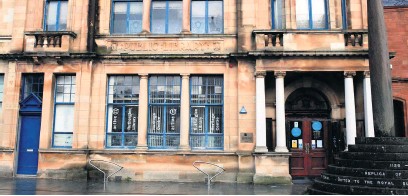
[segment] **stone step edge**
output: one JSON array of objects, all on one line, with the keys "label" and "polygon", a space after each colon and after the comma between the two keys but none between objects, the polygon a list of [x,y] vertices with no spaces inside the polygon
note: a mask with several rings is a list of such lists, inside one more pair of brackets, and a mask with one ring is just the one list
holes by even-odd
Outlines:
[{"label": "stone step edge", "polygon": [[311,192],[313,196],[315,192],[316,194],[317,195],[341,195],[337,193],[332,193],[324,191],[319,190],[311,187],[308,187],[307,192],[307,194],[311,194]]},{"label": "stone step edge", "polygon": [[[387,150],[390,152],[378,152],[381,153],[408,153],[408,144],[406,145],[379,145],[363,144],[360,144],[356,145],[349,145],[348,147],[349,151],[347,152],[373,152],[370,150]],[[372,148],[370,149],[363,149],[365,148]],[[381,149],[382,148],[384,149]]]},{"label": "stone step edge", "polygon": [[[337,189],[339,189],[341,186],[341,191],[335,193],[344,195],[348,194],[362,194],[366,195],[369,193],[351,193],[351,190],[362,189],[373,189],[377,191],[375,192],[387,191],[402,191],[408,193],[408,189],[389,188],[372,187],[366,186],[356,186],[340,184],[332,183],[325,182],[318,179],[315,179],[315,181],[312,188],[320,190],[322,189],[319,189],[315,186],[320,186],[316,184],[322,184],[328,186],[333,186]],[[326,190],[322,190],[322,191],[326,191],[327,192]],[[384,194],[383,192],[381,193]]]},{"label": "stone step edge", "polygon": [[[335,160],[336,165],[342,165],[337,163],[339,161],[344,161],[342,162],[350,161],[355,163],[354,164],[354,165],[358,164],[354,162],[358,162],[364,162],[364,165],[367,165],[367,167],[361,167],[361,165],[359,165],[360,168],[371,169],[379,169],[398,170],[408,170],[408,161],[375,161],[375,162],[368,160],[363,160],[345,159],[336,157]],[[374,164],[388,164],[388,166],[386,167],[379,168],[375,168]],[[342,167],[347,167],[345,166],[344,166]]]},{"label": "stone step edge", "polygon": [[[323,172],[321,175],[321,179],[326,182],[333,182],[337,183],[346,185],[365,186],[373,187],[390,188],[394,188],[407,189],[408,187],[408,179],[391,179],[375,178],[367,179],[367,177],[360,177],[340,175]],[[341,177],[342,181],[337,180]],[[329,179],[332,178],[336,178],[332,181],[334,179]],[[382,183],[377,183],[379,182],[384,182]],[[359,184],[362,183],[364,184]]]},{"label": "stone step edge", "polygon": [[346,151],[348,152],[340,152],[339,157],[344,159],[361,160],[383,161],[391,160],[396,161],[408,161],[408,153],[382,153],[364,152],[350,152]]},{"label": "stone step edge", "polygon": [[[346,173],[352,173],[356,174],[361,172],[361,175],[358,177],[365,177],[390,178],[395,179],[408,178],[408,170],[389,170],[385,171],[381,169],[372,169],[362,168],[346,167],[342,167],[334,165],[329,165],[326,170],[327,173],[339,174],[335,172],[331,172],[329,171],[336,170],[350,170],[347,172],[341,171],[345,176],[349,175]],[[356,171],[350,171],[352,170],[358,170]]]}]

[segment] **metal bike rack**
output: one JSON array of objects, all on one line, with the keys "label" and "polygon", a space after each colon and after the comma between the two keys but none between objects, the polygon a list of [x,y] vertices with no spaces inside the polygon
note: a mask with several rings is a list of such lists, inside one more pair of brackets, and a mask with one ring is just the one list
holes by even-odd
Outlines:
[{"label": "metal bike rack", "polygon": [[[207,182],[209,187],[210,186],[211,180],[225,171],[226,170],[222,167],[213,163],[209,162],[199,161],[195,161],[193,164],[194,167],[201,172],[206,175],[207,175],[208,182]],[[200,164],[198,163],[203,164],[207,164],[212,165],[221,169],[221,171],[220,171],[211,177],[210,178],[210,174],[209,174],[196,166],[196,164]]]},{"label": "metal bike rack", "polygon": [[[101,160],[89,160],[89,164],[95,168],[99,171],[103,173],[104,177],[104,184],[109,180],[107,179],[117,173],[125,167],[123,167],[113,162]],[[119,167],[119,169],[111,174],[107,176],[106,177],[106,172],[105,172],[100,168],[99,168],[92,163],[93,162],[103,162],[107,163],[112,164]]]}]

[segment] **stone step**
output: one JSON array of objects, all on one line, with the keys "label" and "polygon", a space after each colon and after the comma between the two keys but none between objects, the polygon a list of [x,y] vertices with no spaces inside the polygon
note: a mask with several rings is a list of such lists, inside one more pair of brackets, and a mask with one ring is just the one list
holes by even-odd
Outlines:
[{"label": "stone step", "polygon": [[408,145],[408,138],[402,137],[361,137],[355,139],[356,144],[374,144],[379,145],[383,144],[388,145]]},{"label": "stone step", "polygon": [[361,168],[341,167],[333,165],[329,165],[327,169],[327,173],[332,174],[348,176],[361,177],[379,178],[398,179],[408,178],[408,170],[394,170],[374,169]]},{"label": "stone step", "polygon": [[408,161],[408,153],[387,153],[367,152],[340,152],[339,157],[344,159],[359,160],[363,160],[382,161]]},{"label": "stone step", "polygon": [[348,176],[331,174],[324,172],[321,175],[321,180],[327,182],[339,184],[358,186],[383,187],[381,188],[402,188],[407,189],[408,187],[408,179],[390,179],[378,178],[364,177],[360,177]]},{"label": "stone step", "polygon": [[349,145],[348,148],[349,152],[367,152],[386,153],[408,153],[408,145],[377,145],[363,144],[360,144],[356,145]]},{"label": "stone step", "polygon": [[316,179],[314,185],[313,183],[312,189],[314,189],[320,191],[333,193],[337,194],[358,195],[375,195],[373,194],[380,195],[407,195],[408,193],[408,189],[386,188],[375,187],[363,186],[359,186],[347,185],[332,183],[321,181],[323,180]]},{"label": "stone step", "polygon": [[376,162],[369,160],[354,160],[337,158],[335,160],[336,165],[346,167],[353,167],[362,168],[377,169],[396,170],[408,170],[408,161],[374,161]]},{"label": "stone step", "polygon": [[332,193],[319,190],[315,189],[311,187],[308,187],[307,192],[309,195],[340,195],[338,194]]}]

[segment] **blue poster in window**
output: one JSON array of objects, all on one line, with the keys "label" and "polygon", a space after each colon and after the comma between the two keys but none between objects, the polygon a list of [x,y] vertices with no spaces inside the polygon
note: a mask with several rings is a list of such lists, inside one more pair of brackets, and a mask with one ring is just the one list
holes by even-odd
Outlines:
[{"label": "blue poster in window", "polygon": [[301,134],[301,129],[297,127],[293,127],[295,128],[292,128],[291,133],[293,137],[299,137]]},{"label": "blue poster in window", "polygon": [[322,123],[317,121],[315,121],[312,123],[312,127],[314,131],[320,131],[322,128]]}]

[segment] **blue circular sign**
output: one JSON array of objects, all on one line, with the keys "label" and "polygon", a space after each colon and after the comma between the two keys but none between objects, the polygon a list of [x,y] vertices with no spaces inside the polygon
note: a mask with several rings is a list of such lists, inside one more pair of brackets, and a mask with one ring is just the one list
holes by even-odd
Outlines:
[{"label": "blue circular sign", "polygon": [[297,127],[293,127],[295,128],[292,128],[291,133],[293,137],[299,137],[301,134],[301,129]]},{"label": "blue circular sign", "polygon": [[314,131],[320,131],[322,128],[322,123],[317,121],[315,121],[312,123],[312,127]]}]

